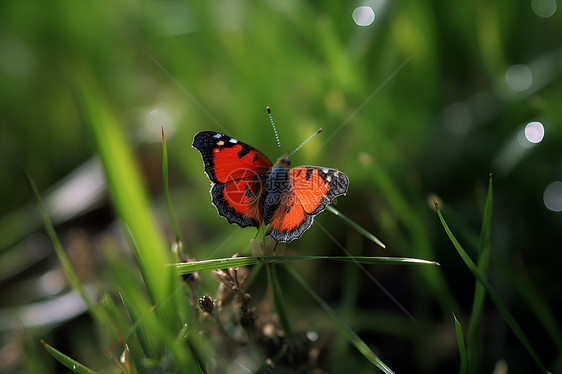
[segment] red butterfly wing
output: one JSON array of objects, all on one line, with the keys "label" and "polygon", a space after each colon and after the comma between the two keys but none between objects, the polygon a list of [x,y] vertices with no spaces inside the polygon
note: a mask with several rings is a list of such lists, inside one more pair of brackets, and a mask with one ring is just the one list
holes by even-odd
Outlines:
[{"label": "red butterfly wing", "polygon": [[337,170],[312,166],[303,166],[289,170],[289,179],[291,186],[291,190],[287,192],[282,202],[273,216],[268,232],[276,242],[289,242],[300,237],[312,224],[314,216],[323,211],[329,202],[338,196],[344,195],[347,191],[349,180],[345,174]]},{"label": "red butterfly wing", "polygon": [[196,133],[192,146],[200,151],[202,155],[206,173],[213,184],[211,188],[212,201],[220,215],[226,218],[229,223],[245,227],[251,226],[258,227],[262,224],[263,204],[267,174],[272,165],[268,158],[259,151],[249,145],[223,134],[210,131]]}]

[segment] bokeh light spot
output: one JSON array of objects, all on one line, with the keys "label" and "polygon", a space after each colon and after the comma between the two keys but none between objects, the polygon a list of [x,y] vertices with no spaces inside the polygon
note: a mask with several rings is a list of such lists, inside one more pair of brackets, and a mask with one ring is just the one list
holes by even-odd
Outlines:
[{"label": "bokeh light spot", "polygon": [[558,212],[562,211],[562,181],[555,181],[548,185],[544,192],[543,196],[543,200],[546,208],[552,211]]},{"label": "bokeh light spot", "polygon": [[65,279],[60,271],[53,270],[48,272],[41,276],[40,280],[40,284],[44,292],[50,295],[54,295],[57,294],[63,290],[65,286]]},{"label": "bokeh light spot", "polygon": [[310,331],[306,332],[306,334],[307,339],[311,342],[316,342],[318,340],[319,336],[317,332],[313,331]]},{"label": "bokeh light spot", "polygon": [[146,113],[142,126],[139,131],[139,135],[142,141],[147,142],[161,142],[161,129],[164,129],[166,138],[169,139],[173,137],[177,126],[173,116],[164,109],[162,108],[155,108]]},{"label": "bokeh light spot", "polygon": [[532,143],[537,143],[541,142],[544,136],[544,129],[543,125],[539,122],[532,122],[528,124],[527,124],[525,128],[525,136],[528,141]]},{"label": "bokeh light spot", "polygon": [[518,92],[522,92],[528,89],[532,85],[533,81],[532,73],[530,68],[526,65],[522,64],[516,64],[518,65],[513,65],[506,71],[505,76],[505,80],[508,86],[513,90]]},{"label": "bokeh light spot", "polygon": [[557,5],[556,0],[532,0],[531,5],[532,9],[536,15],[540,17],[547,18],[551,17],[555,13],[557,9]]},{"label": "bokeh light spot", "polygon": [[359,26],[368,26],[373,23],[373,22],[375,18],[375,14],[371,7],[367,6],[362,6],[355,9],[352,14],[352,17],[355,23]]}]

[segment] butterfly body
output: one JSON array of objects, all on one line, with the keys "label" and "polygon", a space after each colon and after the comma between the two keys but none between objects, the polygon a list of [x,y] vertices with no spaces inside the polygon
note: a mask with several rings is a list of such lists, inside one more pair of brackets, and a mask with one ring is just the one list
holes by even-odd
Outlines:
[{"label": "butterfly body", "polygon": [[275,212],[276,212],[283,200],[285,200],[290,193],[291,189],[289,177],[289,168],[290,162],[285,155],[277,161],[270,170],[267,175],[267,190],[264,205],[264,211],[263,220],[267,226],[271,221]]},{"label": "butterfly body", "polygon": [[229,223],[245,227],[259,227],[263,224],[270,225],[265,235],[270,235],[277,242],[289,242],[300,237],[312,224],[314,216],[324,210],[328,203],[338,196],[346,194],[349,181],[345,174],[333,169],[311,166],[302,166],[290,169],[289,154],[283,154],[274,165],[263,153],[253,147],[221,133],[203,130],[195,135],[193,145],[202,155],[206,173],[212,183],[211,190],[212,201],[220,215],[226,218]]}]

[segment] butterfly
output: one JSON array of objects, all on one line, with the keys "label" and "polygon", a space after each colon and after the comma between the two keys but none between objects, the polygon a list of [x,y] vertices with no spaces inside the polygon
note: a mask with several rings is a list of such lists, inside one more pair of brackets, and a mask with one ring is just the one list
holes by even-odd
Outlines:
[{"label": "butterfly", "polygon": [[205,172],[212,183],[210,191],[213,203],[220,215],[227,219],[229,223],[244,227],[259,227],[263,224],[269,226],[266,233],[279,243],[287,243],[299,238],[312,225],[314,217],[325,209],[327,205],[337,197],[346,194],[349,180],[345,174],[335,169],[313,166],[301,166],[290,169],[289,154],[285,153],[273,164],[262,152],[251,146],[227,135],[211,131],[201,131],[194,136],[193,145],[202,155]]}]

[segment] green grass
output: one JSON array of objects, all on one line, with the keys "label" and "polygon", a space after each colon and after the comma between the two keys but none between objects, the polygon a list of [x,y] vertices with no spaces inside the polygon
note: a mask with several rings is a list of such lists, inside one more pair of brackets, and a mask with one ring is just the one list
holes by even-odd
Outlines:
[{"label": "green grass", "polygon": [[[116,279],[117,284],[130,284],[120,292],[131,325],[123,334],[109,352],[111,357],[115,346],[124,346],[129,353],[128,343],[137,338],[142,355],[155,361],[154,366],[159,361],[156,344],[158,340],[154,337],[159,335],[168,349],[176,360],[174,364],[167,364],[168,369],[172,367],[185,369],[190,366],[195,370],[194,363],[190,358],[193,352],[181,348],[177,343],[189,340],[191,325],[197,322],[184,322],[184,328],[177,332],[176,340],[170,340],[169,335],[162,331],[165,326],[160,319],[153,319],[153,315],[162,313],[174,300],[172,291],[162,302],[156,304],[154,308],[147,308],[146,303],[134,288],[132,280]],[[359,264],[385,264],[402,265],[406,264],[439,265],[431,261],[407,258],[345,256],[347,257],[327,256],[277,256],[273,257],[236,257],[227,259],[207,260],[176,264],[178,276],[197,272],[229,268],[231,269],[263,263],[267,264],[267,277],[269,285],[272,289],[275,309],[279,317],[279,321],[290,346],[297,345],[283,295],[283,291],[276,274],[276,264],[292,261],[313,260],[334,260]],[[65,265],[66,272],[73,286],[82,295],[100,326],[110,327],[108,313],[118,316],[119,312],[110,298],[106,298],[103,309],[93,304],[83,289],[76,276],[55,232],[33,181],[30,176],[26,173],[31,188],[35,195],[48,232],[55,246],[59,258]],[[284,269],[315,299],[335,322],[342,335],[375,366],[385,373],[393,373],[367,345],[325,301],[306,284],[305,280],[289,267]],[[94,373],[91,369],[43,342],[45,349],[59,362],[77,373]],[[117,278],[124,278],[118,264],[112,263],[113,272]],[[131,231],[131,243],[138,242]],[[122,370],[126,370],[122,363],[115,363]],[[140,359],[131,354],[133,363]],[[137,312],[144,307],[145,311],[142,315]],[[204,363],[199,362],[200,368],[205,367]],[[174,221],[173,213],[170,209],[170,215]],[[166,172],[162,175],[166,182]],[[174,317],[181,317],[181,313]],[[368,238],[373,236],[367,233]]]},{"label": "green grass", "polygon": [[[175,291],[168,290],[167,294],[157,296],[157,290],[169,271],[166,263],[155,266],[155,258],[147,259],[153,254],[142,251],[154,251],[155,247],[150,248],[141,244],[145,240],[153,244],[158,234],[153,231],[145,232],[150,228],[145,219],[151,215],[143,201],[142,187],[134,173],[135,167],[124,151],[128,147],[120,138],[117,128],[110,126],[114,121],[99,97],[94,96],[95,86],[84,85],[92,90],[85,95],[85,107],[98,108],[90,129],[99,140],[100,156],[106,160],[105,169],[109,183],[114,185],[113,198],[124,222],[124,231],[135,254],[148,292],[155,304],[152,308],[148,306],[144,297],[139,294],[139,290],[114,261],[111,265],[116,283],[124,286],[120,292],[130,326],[118,335],[122,335],[109,352],[111,358],[115,347],[123,346],[134,366],[143,357],[153,361],[155,366],[163,359],[161,343],[165,346],[165,352],[170,352],[174,359],[174,363],[166,363],[166,369],[191,367],[196,370],[196,361],[202,371],[207,364],[192,356],[198,356],[198,348],[193,347],[191,326],[198,322],[192,318],[184,320],[182,329],[175,332],[177,338],[171,339],[174,325],[169,321],[184,318],[187,313],[171,313],[179,307],[173,304]],[[431,261],[407,258],[349,256],[276,256],[272,257],[237,257],[226,259],[207,260],[176,264],[177,274],[184,275],[199,272],[267,263],[267,280],[273,292],[273,301],[280,323],[290,348],[294,350],[297,343],[287,310],[282,288],[276,273],[276,264],[292,261],[313,260],[334,260],[359,264],[385,264],[402,265],[406,264],[439,265]],[[105,308],[100,308],[91,301],[83,289],[57,236],[33,180],[26,171],[26,176],[37,201],[47,230],[73,287],[83,296],[98,325],[120,329],[109,321],[108,313],[120,316],[111,298],[106,298]],[[289,273],[322,307],[335,322],[342,335],[375,366],[385,373],[393,373],[319,295],[315,293],[297,273],[286,268]],[[48,352],[61,363],[77,373],[94,373],[90,369],[47,344],[43,343]],[[167,197],[169,214],[174,227],[176,240],[180,238],[168,191],[167,158],[166,142],[163,135],[163,182]],[[380,244],[379,240],[344,216],[338,215],[360,233]],[[129,355],[129,343],[133,340],[138,343],[139,352],[132,351]],[[190,342],[191,351],[181,347],[177,342]],[[111,145],[101,142],[107,135],[112,138]],[[119,370],[127,370],[123,364],[115,362]],[[130,205],[135,205],[137,211],[128,211]],[[123,182],[123,178],[132,180],[133,184]],[[187,303],[179,304],[186,309]],[[149,275],[159,273],[160,277]],[[111,162],[114,158],[121,162]],[[177,283],[176,290],[182,287]],[[151,282],[158,283],[151,287]],[[127,360],[127,366],[132,364]]]},{"label": "green grass", "polygon": [[[444,228],[452,243],[468,268],[485,290],[505,322],[527,351],[539,369],[543,372],[548,372],[519,324],[509,310],[501,300],[497,293],[487,280],[485,275],[482,272],[474,263],[455,237],[446,223],[439,209],[438,203],[435,201],[435,207],[440,220]],[[483,243],[486,247],[486,241],[489,236],[492,211],[491,205],[492,193],[492,184],[490,179],[490,183],[487,208],[485,212],[483,228]],[[476,319],[475,325],[478,325],[479,311],[472,316]],[[481,296],[477,295],[478,299],[475,298],[475,303],[481,302]],[[464,347],[459,346],[459,350],[464,351]],[[466,355],[466,353],[461,353],[461,356]]]},{"label": "green grass", "polygon": [[[157,345],[164,343],[165,352],[170,352],[175,361],[164,364],[168,369],[192,367],[192,370],[203,370],[206,365],[199,357],[198,348],[192,345],[192,325],[197,324],[193,314],[185,319],[181,331],[175,331],[170,321],[185,318],[187,313],[173,313],[176,291],[169,290],[167,295],[150,308],[132,285],[134,281],[116,279],[116,283],[126,285],[120,292],[130,325],[116,344],[121,345],[129,352],[128,344],[133,338],[138,341],[141,355],[152,361],[155,367],[161,364],[163,350]],[[476,266],[451,232],[435,202],[437,213],[446,232],[461,257],[478,282],[474,297],[468,351],[465,346],[464,335],[460,321],[454,316],[458,347],[461,359],[460,372],[465,373],[470,371],[479,352],[474,347],[480,345],[477,338],[484,299],[483,290],[487,293],[507,324],[518,338],[542,372],[548,372],[518,323],[486,279],[485,273],[489,262],[493,192],[491,176],[485,205],[480,244],[480,266]],[[399,264],[438,265],[432,261],[404,258],[351,256],[276,256],[272,257],[236,257],[224,259],[207,260],[176,264],[177,275],[184,275],[228,268],[232,269],[266,263],[268,283],[273,292],[273,303],[290,349],[296,350],[297,343],[276,269],[277,264],[293,261],[337,260],[357,264]],[[111,323],[107,313],[120,315],[110,298],[106,298],[105,308],[101,308],[93,303],[83,289],[57,236],[33,180],[26,171],[29,185],[35,196],[48,233],[64,266],[66,274],[74,288],[81,294],[98,324],[118,330],[117,326]],[[335,323],[340,333],[372,364],[385,373],[393,372],[368,346],[353,330],[307,283],[294,269],[285,266],[287,273],[316,300]],[[48,352],[61,363],[77,373],[93,372],[85,366],[43,342]],[[135,245],[141,240],[135,236],[146,232],[125,230],[130,236],[130,242],[137,256],[143,256],[140,252],[145,247]],[[163,144],[163,180],[168,199],[166,148],[164,139]],[[245,277],[238,283],[238,275],[234,272],[235,287],[240,289],[237,295],[244,295]],[[125,194],[121,191],[114,196],[115,200],[124,199],[124,203],[130,203],[131,194]],[[371,240],[372,235],[352,222],[352,227]],[[154,298],[154,291],[150,293],[149,278],[140,266],[148,292]],[[113,263],[113,273],[122,279],[120,265]],[[168,206],[171,222],[176,221],[169,200]],[[151,271],[163,271],[170,268],[165,263]],[[189,342],[190,349],[179,347],[178,342]],[[134,364],[140,358],[131,353],[131,360]],[[123,216],[123,220],[132,219],[130,212]],[[248,332],[251,340],[255,339],[254,333]],[[126,147],[126,143],[120,143],[117,148]],[[107,118],[97,124],[111,122]],[[351,222],[348,217],[343,217],[347,224]],[[189,308],[185,302],[179,304],[185,308]],[[141,212],[144,217],[148,216],[149,212]],[[97,128],[98,133],[103,134],[103,129]],[[254,328],[253,322],[246,329]],[[143,227],[141,223],[130,223]],[[124,370],[122,364],[116,366]],[[108,149],[107,156],[112,157]],[[181,288],[178,282],[176,290]]]},{"label": "green grass", "polygon": [[461,323],[458,321],[457,317],[453,314],[454,321],[457,340],[457,344],[459,349],[460,363],[459,373],[464,374],[469,373],[469,362],[467,353],[464,340],[464,334]]},{"label": "green grass", "polygon": [[[376,15],[373,25],[361,28],[353,22],[352,13],[357,4],[345,2],[252,3],[172,1],[84,3],[67,0],[42,4],[23,1],[0,4],[0,224],[0,352],[12,352],[12,360],[0,360],[8,372],[69,372],[67,357],[97,372],[231,372],[323,369],[328,372],[490,372],[503,359],[511,372],[562,371],[562,332],[559,319],[561,216],[545,206],[545,188],[560,177],[559,146],[562,141],[562,89],[559,59],[560,11],[549,17],[537,13],[537,1],[520,4],[504,0],[494,3],[402,1],[372,4]],[[251,256],[264,234],[230,225],[213,208],[199,152],[190,147],[195,132],[218,130],[256,147],[274,161],[280,155],[265,109],[269,104],[274,113],[282,150],[293,150],[320,127],[324,130],[291,157],[292,164],[334,167],[350,176],[348,195],[339,197],[301,238],[285,246],[283,256]],[[89,311],[58,321],[44,306],[69,293]],[[213,275],[223,267],[238,269],[237,295],[229,300],[227,284]],[[544,141],[533,145],[523,140],[525,124],[539,120],[545,127]],[[216,303],[211,316],[201,312],[197,300],[207,293]],[[528,89],[514,90],[509,84],[524,82],[529,71],[532,82]],[[433,209],[433,198],[440,200],[439,221]],[[129,367],[118,361],[125,351]],[[90,186],[102,187],[87,197]],[[29,172],[22,178],[20,164]],[[64,304],[59,311],[75,310]]]},{"label": "green grass", "polygon": [[42,343],[46,350],[58,361],[69,369],[74,373],[81,374],[94,374],[95,372],[80,363],[79,362],[60,352],[46,343],[42,341]]}]

